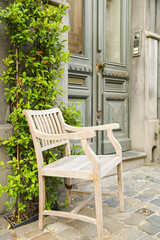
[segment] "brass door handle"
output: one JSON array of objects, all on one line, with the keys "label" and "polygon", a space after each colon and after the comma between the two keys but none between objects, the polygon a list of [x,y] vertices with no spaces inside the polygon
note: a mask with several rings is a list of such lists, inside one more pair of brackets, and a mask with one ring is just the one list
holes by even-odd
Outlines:
[{"label": "brass door handle", "polygon": [[100,69],[105,68],[105,63],[101,63],[99,64],[98,65],[99,70]]}]

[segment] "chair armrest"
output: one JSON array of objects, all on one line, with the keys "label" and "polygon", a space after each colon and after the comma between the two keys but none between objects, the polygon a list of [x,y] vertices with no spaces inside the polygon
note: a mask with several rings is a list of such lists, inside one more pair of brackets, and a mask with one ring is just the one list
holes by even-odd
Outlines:
[{"label": "chair armrest", "polygon": [[74,127],[67,124],[64,125],[64,126],[66,130],[75,132],[79,131],[80,132],[85,130],[88,131],[105,130],[107,131],[107,135],[110,141],[115,149],[117,157],[118,156],[122,156],[122,150],[121,146],[114,136],[112,131],[113,129],[117,129],[119,128],[119,124],[117,123],[113,123],[109,124],[101,125],[89,127]]},{"label": "chair armrest", "polygon": [[107,135],[110,141],[115,149],[117,157],[118,156],[122,156],[122,149],[120,144],[114,136],[113,133],[112,129],[108,129],[110,130],[107,130]]},{"label": "chair armrest", "polygon": [[[106,130],[107,131],[107,135],[110,141],[115,149],[117,157],[118,156],[122,156],[122,150],[121,146],[114,136],[112,131],[113,129],[117,129],[119,128],[119,124],[117,123],[113,123],[109,124],[101,125],[90,127],[74,127],[67,124],[65,124],[65,129],[69,131],[78,131],[80,132],[85,130],[90,131],[102,130]],[[84,144],[83,146],[85,146]]]},{"label": "chair armrest", "polygon": [[66,130],[75,132],[76,131],[85,131],[83,130],[88,131],[88,130],[90,131],[105,130],[113,129],[117,129],[119,128],[119,124],[117,123],[113,123],[109,124],[95,126],[87,127],[74,127],[67,124],[64,125],[65,129]]},{"label": "chair armrest", "polygon": [[49,134],[42,132],[38,130],[34,130],[34,132],[35,136],[42,139],[51,140],[79,140],[91,138],[95,137],[96,135],[94,131],[89,131],[91,130],[85,131],[78,131],[75,133],[71,133],[55,134]]}]

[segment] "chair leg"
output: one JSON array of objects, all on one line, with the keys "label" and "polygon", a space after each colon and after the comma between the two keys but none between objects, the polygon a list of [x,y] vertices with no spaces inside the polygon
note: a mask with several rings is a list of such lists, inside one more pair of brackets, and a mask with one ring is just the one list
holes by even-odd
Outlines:
[{"label": "chair leg", "polygon": [[103,220],[102,203],[102,198],[101,183],[100,179],[94,179],[96,180],[92,180],[94,181],[94,185],[95,199],[96,215],[97,232],[97,240],[103,240]]},{"label": "chair leg", "polygon": [[45,177],[39,176],[39,230],[42,230],[44,226],[44,220],[43,211],[45,208]]},{"label": "chair leg", "polygon": [[68,178],[66,180],[67,187],[66,185],[66,193],[67,203],[70,207],[71,203],[71,189],[68,188],[71,186],[71,180],[72,179]]},{"label": "chair leg", "polygon": [[120,208],[120,212],[124,212],[124,205],[123,190],[123,186],[122,171],[122,163],[121,163],[117,165],[117,170],[118,182],[119,194]]}]

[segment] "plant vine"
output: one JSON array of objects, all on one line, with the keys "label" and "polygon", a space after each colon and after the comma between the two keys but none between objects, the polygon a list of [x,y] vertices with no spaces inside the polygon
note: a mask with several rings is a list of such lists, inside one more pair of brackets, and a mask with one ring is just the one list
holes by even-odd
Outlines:
[{"label": "plant vine", "polygon": [[[61,40],[62,34],[69,30],[68,26],[63,25],[63,16],[67,7],[60,5],[56,7],[40,0],[14,0],[4,9],[0,9],[0,18],[6,25],[6,33],[10,36],[12,47],[7,58],[4,60],[4,64],[9,67],[3,73],[1,80],[5,82],[6,86],[6,96],[7,102],[10,102],[11,106],[10,122],[13,126],[13,135],[8,139],[1,142],[5,146],[10,158],[9,164],[12,166],[13,175],[8,175],[8,185],[4,186],[0,185],[0,195],[6,192],[13,198],[11,202],[7,201],[6,203],[10,209],[16,207],[15,213],[19,221],[28,218],[37,212],[38,204],[38,176],[36,158],[31,136],[26,119],[22,113],[23,109],[32,109],[39,110],[53,108],[57,103],[57,99],[63,92],[58,83],[62,78],[63,72],[62,63],[67,62],[70,56],[68,51],[64,51],[65,40]],[[65,117],[65,121],[75,126],[79,126],[80,122],[79,118],[81,113],[75,109],[75,104],[68,108],[63,104],[59,104]],[[62,180],[55,178],[52,186],[47,185],[47,199],[46,204],[47,208],[53,207],[57,201],[56,190],[57,183],[61,183]],[[60,150],[58,148],[57,151],[45,151],[44,158],[46,163],[50,163],[56,160]],[[0,164],[4,169],[4,162],[1,160]],[[49,182],[47,179],[46,184]]]}]

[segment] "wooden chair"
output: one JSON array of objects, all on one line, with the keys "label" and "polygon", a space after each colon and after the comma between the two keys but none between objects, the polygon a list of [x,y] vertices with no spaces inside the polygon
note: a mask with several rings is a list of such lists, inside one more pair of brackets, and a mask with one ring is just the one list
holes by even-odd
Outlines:
[{"label": "wooden chair", "polygon": [[[34,144],[38,166],[39,190],[39,229],[43,230],[43,215],[52,215],[76,219],[88,222],[97,225],[97,240],[103,240],[103,224],[102,203],[101,182],[101,178],[105,176],[110,171],[117,166],[119,195],[120,203],[120,211],[123,212],[124,208],[122,182],[122,153],[121,146],[114,137],[111,130],[119,128],[119,124],[116,123],[91,127],[73,127],[65,123],[61,111],[57,108],[46,110],[36,111],[38,110],[24,110],[23,113],[27,118]],[[56,211],[50,210],[45,210],[45,176],[49,176],[66,178],[68,187],[67,186],[66,192],[69,205],[71,201],[71,193],[75,193],[89,195],[89,197],[83,201],[69,213],[69,212]],[[95,137],[95,130],[106,130],[109,139],[115,148],[116,154],[114,155],[96,155],[89,145],[89,139]],[[44,166],[43,159],[43,151],[49,149],[56,147],[61,145],[65,145],[65,156],[57,161]],[[71,190],[71,178],[75,178],[93,180],[94,186],[94,193],[79,192]],[[96,219],[88,216],[84,216],[76,213],[94,196],[95,194]],[[69,140],[78,140],[81,139],[81,144],[85,155],[70,155],[70,145]],[[104,194],[105,196],[110,194]]]}]

